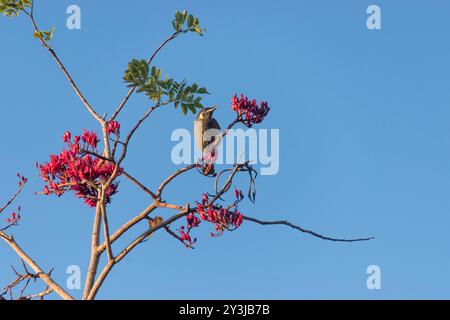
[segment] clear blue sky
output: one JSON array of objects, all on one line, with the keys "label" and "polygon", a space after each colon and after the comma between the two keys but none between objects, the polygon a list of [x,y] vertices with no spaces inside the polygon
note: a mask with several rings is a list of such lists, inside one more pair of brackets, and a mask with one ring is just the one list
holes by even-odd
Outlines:
[{"label": "clear blue sky", "polygon": [[[99,298],[225,298],[299,299],[304,298],[450,298],[450,234],[450,94],[449,85],[450,63],[450,4],[443,1],[323,1],[234,1],[154,1],[132,0],[122,3],[111,1],[37,1],[36,15],[42,27],[56,26],[54,47],[90,101],[101,112],[111,112],[127,91],[122,81],[123,72],[130,58],[146,58],[172,31],[170,22],[176,9],[186,9],[197,15],[207,31],[204,38],[186,34],[168,45],[155,61],[166,73],[179,79],[185,78],[206,86],[211,93],[205,103],[222,105],[216,116],[225,124],[233,115],[226,107],[235,91],[268,100],[273,110],[262,128],[280,128],[280,173],[258,178],[258,200],[256,205],[244,204],[241,208],[245,213],[263,219],[286,219],[325,234],[338,237],[377,236],[372,242],[348,244],[325,242],[283,227],[266,227],[245,223],[240,230],[217,239],[209,238],[210,225],[196,231],[199,241],[195,250],[187,250],[163,232],[158,234],[115,268],[99,294]],[[0,18],[2,72],[0,76],[2,157],[0,193],[3,199],[16,187],[15,172],[21,172],[31,180],[19,200],[23,210],[23,222],[14,232],[17,240],[45,268],[55,267],[54,277],[65,284],[67,265],[80,265],[84,275],[88,264],[92,211],[70,195],[60,199],[33,195],[43,186],[33,165],[62,149],[61,136],[66,129],[76,132],[86,128],[98,128],[75,95],[50,57],[32,37],[29,22],[22,17],[11,22]],[[177,111],[168,109],[154,114],[133,143],[126,164],[130,173],[137,175],[150,187],[155,186],[177,167],[170,162],[170,133],[177,128],[192,128],[193,115],[184,117]],[[112,230],[147,205],[148,199],[124,180],[110,210]],[[186,203],[212,187],[207,180],[194,174],[182,178],[167,194],[168,200]],[[145,109],[145,97],[134,96],[121,120],[125,129],[130,127]],[[3,284],[13,277],[8,265],[19,263],[14,254],[1,243],[0,278]],[[66,7],[77,3],[82,9],[82,30],[65,29]],[[382,30],[371,31],[366,28],[366,7],[377,3],[382,9]],[[366,267],[373,264],[379,265],[382,272],[382,290],[366,289]],[[81,291],[70,291],[79,298]]]}]

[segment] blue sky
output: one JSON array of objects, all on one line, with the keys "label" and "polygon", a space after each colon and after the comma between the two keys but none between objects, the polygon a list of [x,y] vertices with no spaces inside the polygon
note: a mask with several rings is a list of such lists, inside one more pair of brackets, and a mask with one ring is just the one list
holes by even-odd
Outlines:
[{"label": "blue sky", "polygon": [[[374,241],[348,244],[326,242],[283,227],[264,227],[245,222],[239,231],[225,234],[219,239],[209,237],[210,225],[196,230],[198,241],[195,250],[187,250],[165,233],[157,234],[114,269],[98,296],[103,299],[242,299],[311,299],[450,298],[450,262],[448,226],[450,222],[450,117],[448,79],[450,72],[450,43],[448,39],[450,4],[442,1],[324,1],[217,1],[154,1],[132,0],[122,3],[111,1],[37,1],[36,16],[42,28],[56,27],[53,46],[89,100],[100,113],[111,112],[127,92],[121,76],[129,60],[145,58],[172,32],[171,23],[174,11],[186,9],[197,15],[207,31],[204,38],[186,34],[166,47],[154,62],[168,75],[205,85],[212,94],[205,99],[206,104],[223,106],[216,115],[223,125],[234,116],[227,107],[233,93],[242,93],[269,101],[272,111],[261,128],[280,128],[280,170],[277,175],[258,177],[258,199],[256,205],[245,204],[240,207],[244,213],[263,219],[286,219],[327,235],[339,237],[377,236]],[[28,21],[21,17],[14,20],[0,19],[2,72],[0,76],[2,157],[0,194],[4,200],[16,186],[15,172],[22,172],[30,181],[19,200],[23,210],[23,222],[14,231],[16,239],[45,269],[55,267],[54,278],[64,285],[67,265],[79,265],[84,275],[89,257],[90,234],[93,212],[69,194],[60,199],[33,195],[43,187],[34,167],[35,161],[43,162],[62,148],[61,134],[68,129],[76,133],[84,128],[98,129],[50,57],[33,38]],[[193,116],[182,116],[179,111],[168,108],[155,113],[132,144],[126,163],[127,169],[151,187],[155,187],[177,167],[170,162],[171,134],[175,128],[192,128]],[[119,192],[109,210],[113,230],[148,204],[148,198],[123,180]],[[197,200],[203,191],[212,191],[210,182],[195,174],[184,176],[168,190],[167,200],[183,202]],[[131,127],[147,105],[145,96],[134,96],[120,120],[124,129]],[[3,284],[13,277],[8,265],[19,265],[19,260],[1,243],[0,278]],[[82,30],[68,30],[65,26],[67,5],[78,4],[82,11]],[[369,4],[378,4],[382,11],[382,30],[368,30],[366,9]],[[368,290],[366,268],[374,264],[381,267],[382,290]],[[79,298],[82,292],[73,290],[71,294]]]}]

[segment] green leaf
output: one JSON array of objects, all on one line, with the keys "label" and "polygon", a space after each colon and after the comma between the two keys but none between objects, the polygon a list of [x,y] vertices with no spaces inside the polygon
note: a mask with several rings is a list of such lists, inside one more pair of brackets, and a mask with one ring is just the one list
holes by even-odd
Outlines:
[{"label": "green leaf", "polygon": [[[125,73],[123,78],[125,82],[131,84],[128,86],[142,86],[146,83],[149,78],[149,67],[146,60],[139,60],[133,59],[128,65],[128,67]],[[153,73],[153,68],[152,71]]]},{"label": "green leaf", "polygon": [[33,34],[33,36],[34,38],[43,39],[43,35],[42,31],[35,31]]},{"label": "green leaf", "polygon": [[18,16],[20,11],[25,11],[26,7],[31,8],[32,2],[31,0],[0,0],[0,14],[2,14],[5,16],[12,18],[16,16]]},{"label": "green leaf", "polygon": [[41,35],[40,39],[42,39],[47,42],[52,40],[54,34],[55,28],[56,27],[52,27],[50,31],[41,31]]},{"label": "green leaf", "polygon": [[189,29],[192,28],[194,22],[194,18],[193,15],[190,14],[188,17],[187,22],[187,26]]},{"label": "green leaf", "polygon": [[175,108],[181,107],[182,114],[186,114],[190,111],[195,114],[197,108],[202,108],[201,99],[200,95],[208,93],[205,87],[200,87],[195,83],[189,85],[185,80],[178,82],[167,77],[163,77],[161,69],[155,66],[149,67],[146,60],[138,60],[134,59],[129,63],[124,75],[124,81],[128,83],[128,87],[137,87],[137,93],[143,93],[152,101],[162,104],[169,104],[173,103]]},{"label": "green leaf", "polygon": [[179,21],[178,23],[175,19],[172,23],[173,28],[178,32],[179,30],[180,32],[180,28]]},{"label": "green leaf", "polygon": [[181,25],[184,25],[185,22],[188,14],[186,10],[184,10],[181,15],[180,22]]},{"label": "green leaf", "polygon": [[199,94],[209,94],[209,93],[205,87],[202,87],[198,89],[197,92]]},{"label": "green leaf", "polygon": [[188,107],[190,111],[194,114],[196,114],[196,110],[197,111],[195,106],[193,105],[189,105]]},{"label": "green leaf", "polygon": [[177,32],[187,33],[188,32],[194,32],[202,36],[205,29],[201,28],[199,24],[199,19],[190,14],[185,10],[181,13],[177,10],[175,14],[175,18],[172,22],[172,25],[176,31]]}]

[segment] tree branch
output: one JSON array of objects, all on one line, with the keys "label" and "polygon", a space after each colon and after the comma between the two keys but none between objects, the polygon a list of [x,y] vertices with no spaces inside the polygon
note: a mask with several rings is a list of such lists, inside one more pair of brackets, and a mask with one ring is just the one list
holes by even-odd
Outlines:
[{"label": "tree branch", "polygon": [[150,228],[139,236],[123,249],[113,260],[109,261],[105,267],[100,274],[91,291],[87,299],[89,300],[93,300],[98,292],[104,281],[107,276],[115,265],[128,255],[135,247],[143,242],[152,234],[158,230],[167,226],[177,220],[196,210],[197,209],[191,209],[188,204],[185,209],[179,213],[151,228]]},{"label": "tree branch", "polygon": [[7,201],[5,205],[3,205],[0,209],[0,214],[12,204],[17,197],[22,191],[24,187],[25,183],[21,183],[20,182],[19,187],[15,194]]},{"label": "tree branch", "polygon": [[111,243],[109,231],[109,226],[106,212],[104,204],[102,204],[101,207],[101,211],[104,229],[104,233],[106,248],[107,253],[108,257],[108,260],[112,260],[113,259],[113,255],[111,245]]},{"label": "tree branch", "polygon": [[[24,271],[24,273],[20,273],[15,270],[14,267],[11,267],[13,271],[17,276],[15,280],[14,280],[4,288],[4,292],[0,296],[0,300],[7,300],[3,296],[9,293],[10,300],[13,300],[13,289],[18,286],[25,282],[25,283],[22,287],[16,300],[31,300],[35,298],[39,298],[42,300],[46,296],[53,292],[53,291],[48,285],[44,291],[37,294],[31,294],[24,297],[24,293],[31,281],[32,280],[36,281],[39,277],[38,275],[30,272],[26,266],[25,261],[21,260]],[[53,270],[53,269],[46,275],[50,276]]]},{"label": "tree branch", "polygon": [[131,181],[145,192],[148,194],[155,200],[157,199],[157,196],[150,190],[136,179],[130,175],[130,174],[125,171],[123,171],[123,175],[129,179]]},{"label": "tree branch", "polygon": [[[145,219],[149,214],[155,210],[158,206],[157,202],[156,201],[151,204],[139,214],[131,219],[120,227],[116,232],[111,235],[110,239],[111,243],[113,243],[118,239],[126,232],[135,225]],[[98,246],[97,253],[100,254],[104,252],[106,248],[106,243],[104,242]]]},{"label": "tree branch", "polygon": [[375,239],[375,237],[359,238],[354,239],[334,238],[322,235],[310,230],[305,229],[299,226],[293,224],[287,221],[264,221],[251,217],[247,216],[243,216],[244,220],[250,221],[261,225],[283,225],[288,226],[299,231],[303,233],[309,234],[313,236],[324,240],[336,242],[354,242],[367,241]]},{"label": "tree branch", "polygon": [[98,254],[99,237],[101,221],[101,213],[100,202],[97,202],[95,213],[92,233],[91,246],[91,255],[86,279],[85,284],[83,295],[83,299],[86,299],[94,283],[98,267],[100,256],[99,252]]},{"label": "tree branch", "polygon": [[196,166],[196,164],[192,164],[176,171],[163,181],[159,187],[156,196],[158,197],[156,198],[161,198],[163,192],[165,187],[173,180],[178,176],[186,172],[195,168]]},{"label": "tree branch", "polygon": [[[39,40],[44,48],[49,52],[56,62],[64,74],[74,90],[84,105],[90,113],[95,119],[101,123],[105,122],[96,112],[92,106],[89,103],[80,90],[67,70],[65,66],[56,54],[54,50],[50,47],[44,39],[40,38]],[[25,11],[25,12],[29,17],[33,26],[35,32],[39,32],[39,29],[36,23],[33,13],[29,13]]]},{"label": "tree branch", "polygon": [[[144,185],[135,178],[128,173],[127,171],[123,170],[122,174],[127,178],[133,183],[143,190],[145,192],[151,196],[155,201],[157,198],[156,194],[154,193],[150,190]],[[115,164],[116,163],[113,159],[105,157],[94,152],[87,150],[82,150],[83,153],[91,155],[96,157],[105,161],[107,161]]]},{"label": "tree branch", "polygon": [[49,288],[50,288],[62,298],[66,300],[74,300],[72,296],[69,294],[61,287],[47,274],[39,267],[35,261],[28,256],[16,242],[13,236],[7,236],[4,232],[0,232],[0,238],[2,238],[23,261],[29,265],[40,279],[46,283]]}]

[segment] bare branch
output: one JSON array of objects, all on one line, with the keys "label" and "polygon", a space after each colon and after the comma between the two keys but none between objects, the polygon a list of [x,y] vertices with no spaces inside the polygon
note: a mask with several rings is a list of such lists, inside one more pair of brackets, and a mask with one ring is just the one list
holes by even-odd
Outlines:
[{"label": "bare branch", "polygon": [[310,230],[305,229],[299,226],[293,224],[287,221],[264,221],[251,217],[247,216],[243,216],[244,220],[250,221],[261,225],[283,225],[288,226],[299,231],[303,233],[309,234],[313,236],[324,240],[338,242],[354,242],[367,241],[375,239],[375,237],[360,238],[350,239],[338,238],[334,238],[322,235]]},{"label": "bare branch", "polygon": [[24,187],[25,184],[20,182],[19,187],[15,194],[7,201],[5,205],[3,205],[0,209],[0,214],[12,204],[17,197],[22,191]]},{"label": "bare branch", "polygon": [[174,179],[178,176],[190,170],[194,169],[197,165],[196,164],[192,164],[176,171],[163,181],[159,187],[157,193],[157,197],[160,198],[161,198],[163,192],[165,187]]},{"label": "bare branch", "polygon": [[163,208],[165,208],[180,211],[184,209],[184,207],[179,205],[166,203],[167,202],[158,202],[158,207]]},{"label": "bare branch", "polygon": [[[53,292],[53,291],[48,285],[44,291],[37,294],[32,294],[24,296],[25,291],[32,280],[35,282],[39,277],[38,275],[30,272],[26,266],[23,260],[21,260],[24,272],[20,273],[13,267],[11,267],[13,271],[17,277],[3,289],[5,291],[0,294],[0,300],[7,300],[3,297],[8,293],[10,300],[13,300],[13,289],[18,286],[25,282],[22,287],[16,299],[17,300],[31,300],[35,298],[40,298],[41,300],[46,296]],[[46,275],[50,276],[53,270],[53,269]]]},{"label": "bare branch", "polygon": [[40,298],[38,299],[43,300],[45,296],[46,296],[52,293],[54,291],[49,287],[48,286],[45,290],[37,294],[33,294],[23,297],[23,300],[31,300],[36,298]]},{"label": "bare branch", "polygon": [[151,228],[150,228],[139,236],[133,241],[124,249],[117,256],[115,260],[119,262],[135,247],[142,242],[149,236],[160,229],[165,227],[185,216],[196,211],[196,208],[190,208],[188,204],[184,210],[173,216],[163,221],[159,224]]},{"label": "bare branch", "polygon": [[[151,204],[139,214],[131,219],[120,227],[116,232],[111,235],[110,240],[112,244],[131,228],[138,223],[145,219],[149,214],[155,210],[158,206],[157,202],[154,202]],[[102,243],[102,244],[98,246],[97,253],[100,254],[105,251],[106,247],[106,243]]]},{"label": "bare branch", "polygon": [[66,300],[73,300],[73,297],[69,294],[52,279],[49,274],[45,273],[37,264],[37,263],[28,256],[16,242],[13,236],[7,236],[4,232],[0,232],[0,236],[14,251],[23,261],[29,265],[40,279],[46,283],[49,288],[50,288],[62,298]]},{"label": "bare branch", "polygon": [[[84,105],[90,113],[96,120],[102,124],[104,123],[104,120],[98,115],[94,109],[89,103],[80,90],[67,70],[65,66],[61,61],[54,51],[48,44],[44,39],[40,38],[39,39],[42,45],[51,55],[57,63],[60,68],[66,77],[72,87]],[[33,13],[29,13],[25,11],[25,12],[29,17],[33,26],[35,32],[39,32],[39,29],[36,23]]]},{"label": "bare branch", "polygon": [[[101,211],[104,229],[104,234],[106,246],[107,256],[108,254],[108,260],[112,260],[113,259],[113,255],[111,245],[109,230],[109,226],[106,212],[104,203],[102,203],[101,206]],[[103,199],[103,194],[102,196],[102,201]]]},{"label": "bare branch", "polygon": [[[248,160],[247,162],[240,164],[235,164],[234,168],[231,172],[228,178],[222,187],[216,194],[213,199],[209,202],[209,206],[213,205],[222,195],[229,191],[230,187],[231,188],[234,176],[240,171],[242,171],[247,165],[248,167]],[[217,184],[217,180],[216,180],[216,186]]]},{"label": "bare branch", "polygon": [[125,171],[123,171],[123,175],[126,177],[131,181],[145,192],[150,195],[153,199],[157,199],[157,196],[150,190],[141,183],[136,179],[130,175],[130,174]]},{"label": "bare branch", "polygon": [[100,274],[91,291],[87,299],[89,300],[93,300],[98,292],[105,279],[115,265],[128,255],[135,247],[143,242],[152,234],[158,230],[167,226],[177,220],[196,210],[197,209],[191,209],[188,205],[184,210],[168,219],[155,226],[150,228],[139,236],[134,240],[119,253],[113,260],[109,261]]},{"label": "bare branch", "polygon": [[94,219],[93,226],[91,242],[91,255],[86,279],[85,284],[83,295],[83,300],[87,297],[94,283],[98,267],[100,256],[98,252],[99,238],[100,229],[101,221],[101,213],[100,202],[97,202]]}]

